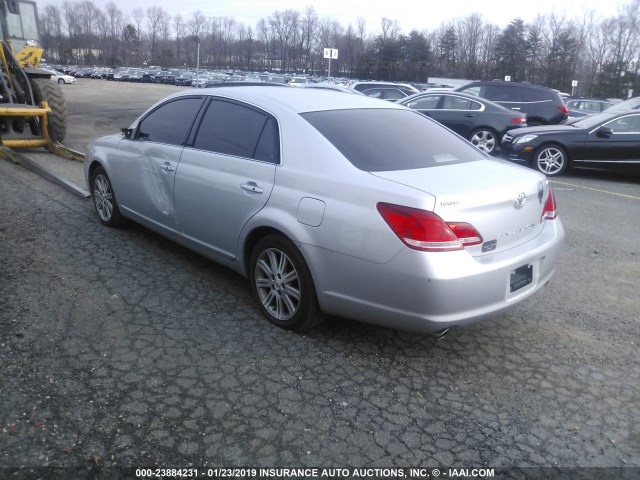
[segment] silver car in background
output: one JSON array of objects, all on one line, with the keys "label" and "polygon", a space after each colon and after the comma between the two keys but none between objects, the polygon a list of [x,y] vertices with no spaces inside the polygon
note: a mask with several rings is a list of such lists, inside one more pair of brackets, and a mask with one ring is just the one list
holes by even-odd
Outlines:
[{"label": "silver car in background", "polygon": [[439,124],[406,107],[362,96],[321,90],[272,86],[237,86],[176,93],[152,107],[121,134],[100,138],[91,143],[85,163],[85,174],[99,219],[106,226],[119,227],[125,218],[133,220],[248,277],[254,295],[264,316],[278,326],[299,332],[318,324],[324,313],[390,327],[430,332],[470,323],[510,308],[535,293],[550,280],[564,235],[551,189],[543,174],[487,156]]}]

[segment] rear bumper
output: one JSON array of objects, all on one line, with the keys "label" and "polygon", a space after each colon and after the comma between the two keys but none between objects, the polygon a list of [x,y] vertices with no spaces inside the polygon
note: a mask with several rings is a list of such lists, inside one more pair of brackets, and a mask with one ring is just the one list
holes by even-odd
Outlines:
[{"label": "rear bumper", "polygon": [[[321,309],[327,313],[388,327],[425,332],[430,332],[475,322],[513,307],[539,290],[550,280],[554,272],[556,260],[564,242],[564,231],[560,219],[546,222],[540,235],[523,245],[492,255],[475,258],[465,251],[432,253],[420,252],[406,248],[388,263],[377,264],[309,246],[302,246],[303,253],[309,257],[310,265],[315,265],[313,273]],[[532,282],[514,292],[510,292],[510,278],[515,269],[526,265],[533,265]]]}]

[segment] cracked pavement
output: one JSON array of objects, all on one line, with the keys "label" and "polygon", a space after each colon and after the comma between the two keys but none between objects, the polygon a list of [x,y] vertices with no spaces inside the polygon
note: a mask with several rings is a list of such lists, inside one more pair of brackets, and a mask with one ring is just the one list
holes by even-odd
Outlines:
[{"label": "cracked pavement", "polygon": [[119,231],[100,226],[89,201],[80,199],[17,165],[0,161],[0,467],[78,466],[239,467],[414,467],[421,466],[472,467],[531,466],[640,467],[640,362],[638,358],[640,253],[637,222],[640,200],[601,193],[581,186],[637,195],[639,179],[581,174],[563,179],[575,186],[554,185],[560,215],[567,230],[567,243],[551,283],[539,294],[505,314],[453,332],[437,343],[433,336],[396,331],[334,318],[302,336],[281,330],[265,321],[251,298],[247,280],[135,224]]}]

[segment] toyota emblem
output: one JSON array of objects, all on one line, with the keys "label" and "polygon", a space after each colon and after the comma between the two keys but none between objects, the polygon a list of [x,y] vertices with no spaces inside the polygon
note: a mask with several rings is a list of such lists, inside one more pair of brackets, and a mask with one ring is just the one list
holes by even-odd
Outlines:
[{"label": "toyota emblem", "polygon": [[523,207],[526,202],[526,194],[523,192],[522,192],[518,194],[514,201],[516,208],[520,208]]}]

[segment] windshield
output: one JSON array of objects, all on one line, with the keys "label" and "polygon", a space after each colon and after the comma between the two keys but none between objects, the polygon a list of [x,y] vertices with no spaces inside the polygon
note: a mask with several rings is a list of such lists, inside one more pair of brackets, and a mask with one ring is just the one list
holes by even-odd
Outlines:
[{"label": "windshield", "polygon": [[[579,128],[590,129],[594,127],[604,123],[609,120],[615,117],[617,113],[612,111],[612,109],[610,108],[599,114],[588,116],[576,121],[569,124],[570,125]],[[623,112],[629,111],[629,109],[624,109]]]},{"label": "windshield", "polygon": [[358,169],[369,172],[404,170],[448,165],[469,162],[486,158],[479,150],[449,130],[417,112],[403,109],[351,109],[303,113],[301,116],[314,126],[329,141]]},{"label": "windshield", "polygon": [[640,97],[636,97],[617,104],[613,106],[606,109],[606,112],[611,113],[621,113],[630,110],[640,109]]}]

